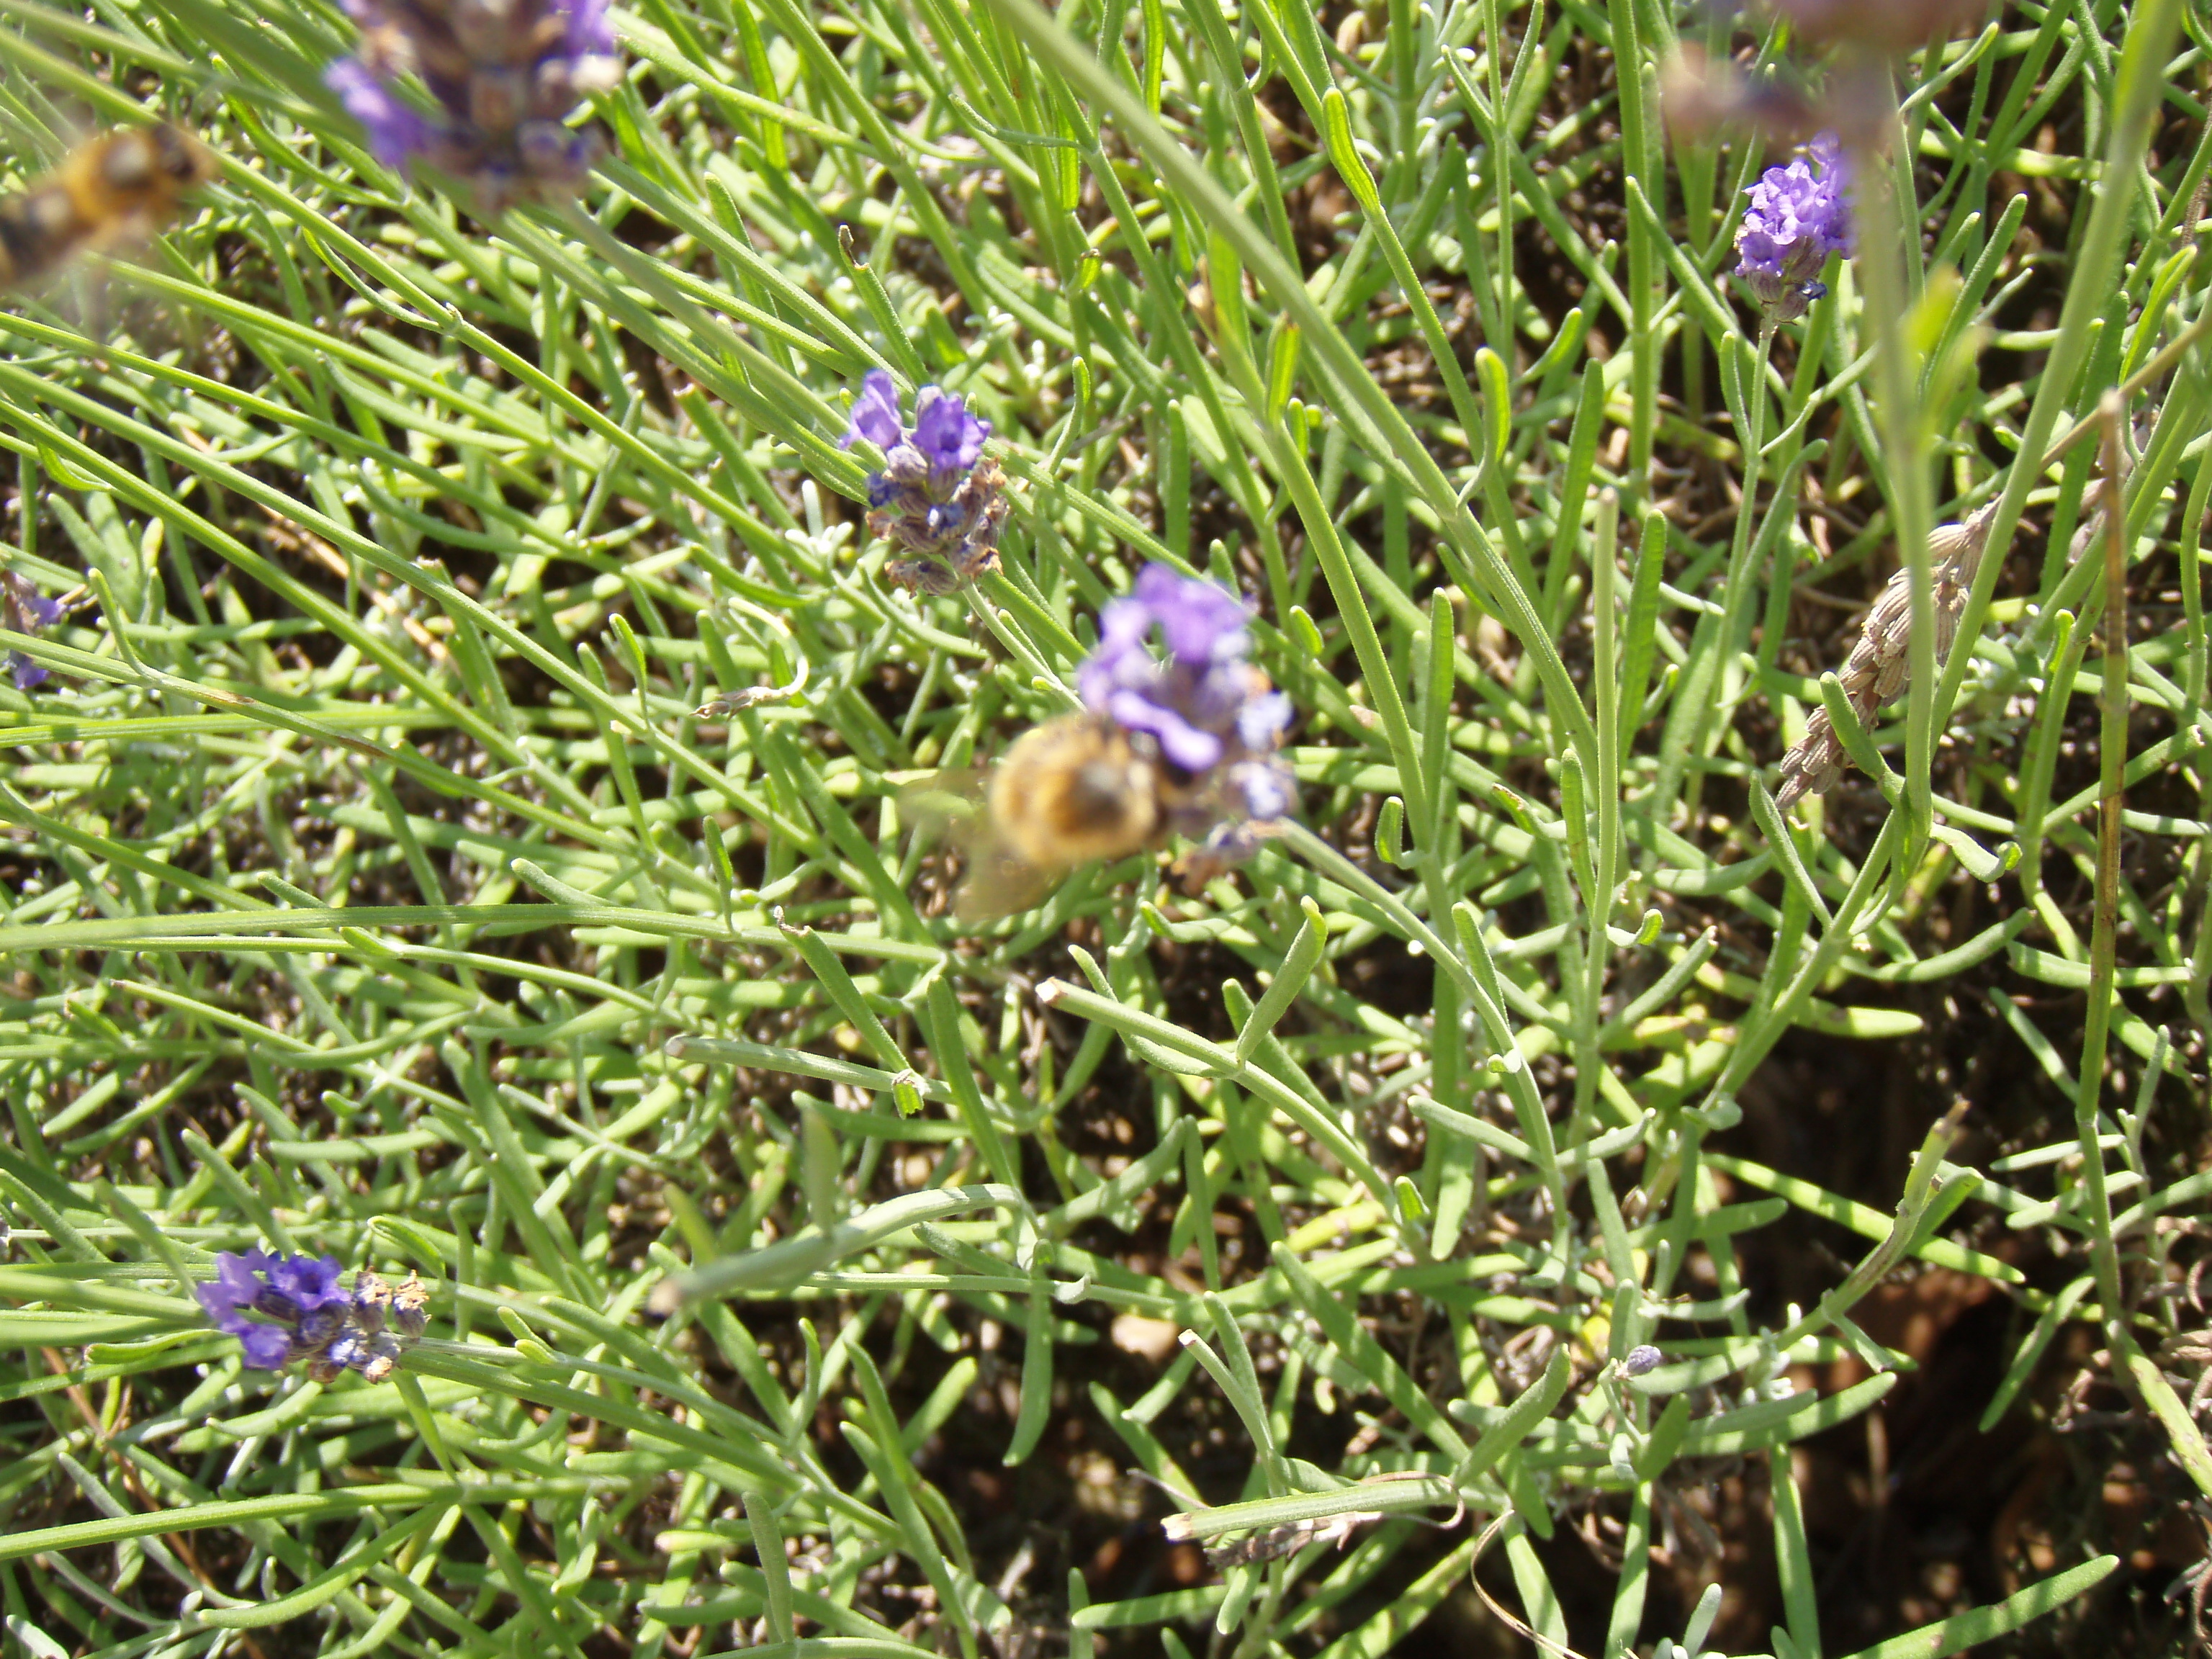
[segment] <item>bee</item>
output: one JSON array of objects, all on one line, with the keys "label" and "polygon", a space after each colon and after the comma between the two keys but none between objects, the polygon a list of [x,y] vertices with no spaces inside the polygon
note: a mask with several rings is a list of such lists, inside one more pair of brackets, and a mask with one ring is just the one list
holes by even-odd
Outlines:
[{"label": "bee", "polygon": [[81,144],[54,170],[12,196],[0,198],[0,284],[16,287],[45,275],[84,251],[117,246],[152,234],[174,218],[181,195],[217,176],[216,159],[199,141],[179,127],[164,122],[145,130],[127,130],[102,135]]},{"label": "bee", "polygon": [[[1084,863],[1124,857],[1152,844],[1166,826],[1164,764],[1120,725],[1102,714],[1073,714],[1050,720],[1023,735],[979,783],[980,807],[956,835],[969,866],[955,900],[956,915],[966,923],[990,921],[1031,907],[1057,881]],[[926,796],[915,797],[926,817],[935,811]]]}]

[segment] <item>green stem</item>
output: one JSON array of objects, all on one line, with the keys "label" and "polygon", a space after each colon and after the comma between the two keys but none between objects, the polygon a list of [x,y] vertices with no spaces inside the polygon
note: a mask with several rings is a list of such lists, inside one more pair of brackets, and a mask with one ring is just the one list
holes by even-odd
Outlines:
[{"label": "green stem", "polygon": [[[1919,234],[1916,216],[1900,212],[1899,174],[1870,143],[1852,148],[1853,174],[1863,182],[1858,201],[1860,247],[1857,261],[1877,345],[1875,366],[1881,398],[1881,460],[1901,562],[1910,573],[1911,625],[1909,635],[1905,806],[1911,835],[1895,866],[1900,877],[1916,866],[1933,821],[1931,778],[1936,678],[1932,573],[1929,544],[1932,513],[1924,438],[1904,317],[1910,300],[1901,252],[1905,238]],[[1903,140],[1887,67],[1864,64],[1856,70],[1871,97],[1877,84],[1885,108],[1882,149],[1893,152]]]},{"label": "green stem", "polygon": [[2121,827],[2129,707],[2126,580],[2127,535],[2120,432],[2125,408],[2115,392],[2102,401],[2105,532],[2099,832],[2090,957],[2090,981],[2075,1099],[2076,1129],[2083,1147],[2084,1220],[2091,1231],[2093,1261],[2107,1323],[2118,1328],[2125,1320],[2099,1122],[2105,1056],[2114,1005]]}]

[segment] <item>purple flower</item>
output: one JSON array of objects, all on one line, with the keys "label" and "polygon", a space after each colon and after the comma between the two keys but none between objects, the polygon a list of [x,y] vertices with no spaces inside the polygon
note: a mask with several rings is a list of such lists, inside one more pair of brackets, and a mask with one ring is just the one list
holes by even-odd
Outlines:
[{"label": "purple flower", "polygon": [[[13,632],[34,635],[60,621],[66,610],[59,601],[44,598],[28,580],[15,571],[0,574],[0,619]],[[17,690],[27,691],[46,679],[50,672],[18,649],[7,653],[7,663]]]},{"label": "purple flower", "polygon": [[325,85],[338,94],[344,109],[367,131],[371,151],[378,161],[404,174],[413,157],[428,149],[432,138],[428,124],[367,66],[356,59],[345,58],[331,65],[324,76]]},{"label": "purple flower", "polygon": [[1808,154],[1766,172],[1747,192],[1750,199],[1735,242],[1740,256],[1736,271],[1774,322],[1802,316],[1808,302],[1825,291],[1815,280],[1831,254],[1849,252],[1853,234],[1846,195],[1850,174],[1834,133],[1822,133],[1808,148]]},{"label": "purple flower", "polygon": [[607,14],[605,0],[570,0],[567,9],[567,48],[571,59],[617,58],[619,43]]},{"label": "purple flower", "polygon": [[915,427],[904,428],[897,392],[890,373],[878,368],[866,374],[839,447],[867,441],[884,452],[884,469],[867,477],[870,532],[893,542],[904,554],[885,562],[884,580],[914,592],[945,596],[997,567],[997,543],[1008,507],[1003,495],[1003,473],[982,452],[991,425],[969,413],[963,398],[933,385],[919,390]]},{"label": "purple flower", "polygon": [[274,1258],[257,1248],[242,1255],[229,1252],[220,1253],[216,1259],[218,1279],[195,1286],[195,1296],[211,1319],[222,1326],[242,1309],[253,1305],[264,1288],[258,1275],[272,1264]]},{"label": "purple flower", "polygon": [[[1128,730],[1149,732],[1170,763],[1188,772],[1202,772],[1222,761],[1226,737],[1243,737],[1240,728],[1256,700],[1271,696],[1242,659],[1249,646],[1246,607],[1212,581],[1182,577],[1167,565],[1154,563],[1140,573],[1130,597],[1111,602],[1100,614],[1100,646],[1079,672],[1079,688],[1086,705],[1113,718]],[[1155,659],[1149,641],[1156,627],[1167,643],[1167,661]]]},{"label": "purple flower", "polygon": [[354,1322],[363,1332],[373,1335],[381,1331],[386,1324],[393,1297],[392,1288],[376,1274],[365,1270],[358,1275],[351,1304],[351,1316]]},{"label": "purple flower", "polygon": [[963,398],[927,385],[917,395],[915,428],[911,440],[929,462],[933,473],[963,472],[975,465],[991,428],[967,412]]},{"label": "purple flower", "polygon": [[[1245,657],[1250,645],[1248,608],[1212,580],[1183,577],[1167,565],[1154,562],[1140,572],[1128,597],[1111,601],[1100,613],[1098,646],[1078,672],[1078,689],[1086,706],[1149,743],[1168,766],[1163,795],[1168,826],[1206,844],[1210,863],[1223,866],[1249,855],[1265,826],[1287,816],[1295,805],[1294,781],[1277,751],[1291,716],[1292,706]],[[1155,655],[1156,635],[1165,652]]]},{"label": "purple flower", "polygon": [[[303,1311],[289,1292],[277,1287],[280,1274],[298,1283],[297,1264],[316,1265],[304,1256],[283,1263],[258,1248],[243,1255],[224,1252],[218,1255],[216,1280],[195,1286],[195,1296],[218,1329],[240,1339],[247,1364],[260,1369],[283,1369],[291,1356],[294,1337],[289,1326],[299,1324]],[[246,1316],[251,1311],[283,1321],[283,1324],[267,1324]],[[337,1265],[334,1259],[325,1258],[334,1276]]]},{"label": "purple flower", "polygon": [[[402,169],[416,155],[475,184],[482,213],[491,217],[517,198],[580,190],[602,150],[597,132],[571,131],[566,123],[583,94],[615,85],[622,70],[605,0],[441,0],[430,5],[407,0],[343,0],[363,34],[362,54],[333,65],[325,79],[367,131],[379,161]],[[440,109],[426,119],[393,94],[391,83],[405,67],[416,70]]]},{"label": "purple flower", "polygon": [[326,1255],[319,1258],[295,1255],[270,1267],[267,1277],[272,1290],[289,1302],[302,1316],[322,1308],[350,1306],[351,1297],[337,1284],[340,1267],[336,1258]]},{"label": "purple flower", "polygon": [[839,447],[848,450],[857,441],[866,441],[888,453],[902,438],[901,406],[893,379],[886,370],[872,369],[864,377],[862,389],[854,403],[848,430],[839,441]]},{"label": "purple flower", "polygon": [[242,1321],[222,1324],[223,1330],[240,1338],[246,1364],[255,1369],[276,1370],[283,1369],[292,1358],[292,1337],[282,1327]]}]

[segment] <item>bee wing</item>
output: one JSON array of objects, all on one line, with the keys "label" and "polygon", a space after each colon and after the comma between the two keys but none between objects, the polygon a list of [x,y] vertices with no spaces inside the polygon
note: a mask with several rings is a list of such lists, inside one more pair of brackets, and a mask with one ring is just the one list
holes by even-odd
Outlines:
[{"label": "bee wing", "polygon": [[950,841],[960,854],[965,869],[955,895],[954,913],[963,924],[981,925],[1033,907],[1051,889],[1055,875],[1037,869],[1017,855],[994,830],[986,805],[988,769],[949,769],[904,787],[896,797],[902,817],[930,839]]},{"label": "bee wing", "polygon": [[900,817],[933,840],[949,838],[963,846],[982,833],[986,820],[984,802],[987,773],[982,768],[948,769],[902,787],[896,795]]},{"label": "bee wing", "polygon": [[1019,858],[986,827],[962,847],[967,869],[955,896],[955,915],[963,923],[977,926],[1035,908],[1066,872],[1043,870]]}]

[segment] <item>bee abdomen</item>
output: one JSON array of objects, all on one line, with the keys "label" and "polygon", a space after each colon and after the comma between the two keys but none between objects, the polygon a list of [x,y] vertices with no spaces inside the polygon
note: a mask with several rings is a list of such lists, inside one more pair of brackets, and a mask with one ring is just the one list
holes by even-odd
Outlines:
[{"label": "bee abdomen", "polygon": [[0,253],[6,260],[5,279],[16,283],[42,273],[64,260],[83,234],[84,222],[66,188],[45,185],[0,200]]}]

